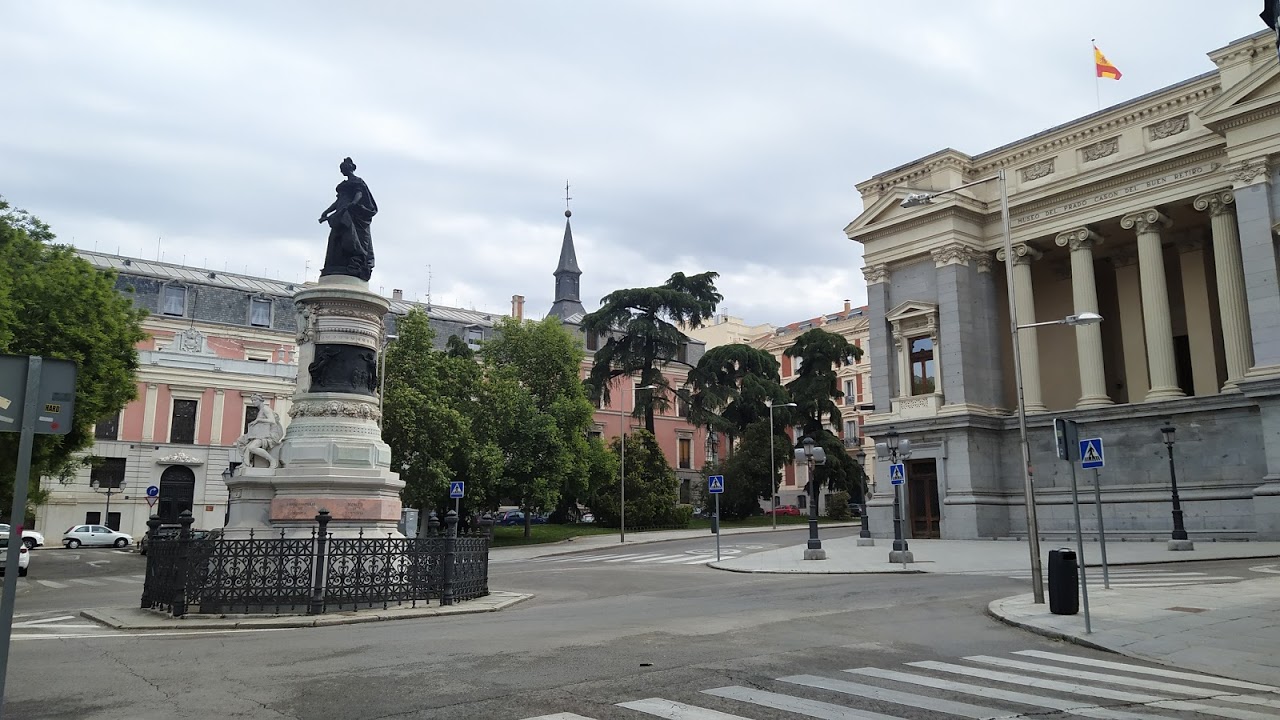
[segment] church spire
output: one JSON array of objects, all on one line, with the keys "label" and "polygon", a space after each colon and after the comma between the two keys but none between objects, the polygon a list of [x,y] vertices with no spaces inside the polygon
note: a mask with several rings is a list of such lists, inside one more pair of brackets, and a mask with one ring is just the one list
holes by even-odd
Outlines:
[{"label": "church spire", "polygon": [[555,288],[554,301],[549,314],[559,317],[563,321],[576,323],[586,314],[580,300],[580,277],[582,273],[579,267],[574,247],[570,219],[572,214],[568,207],[569,197],[569,185],[566,181],[566,223],[558,265],[554,272],[555,280]]}]

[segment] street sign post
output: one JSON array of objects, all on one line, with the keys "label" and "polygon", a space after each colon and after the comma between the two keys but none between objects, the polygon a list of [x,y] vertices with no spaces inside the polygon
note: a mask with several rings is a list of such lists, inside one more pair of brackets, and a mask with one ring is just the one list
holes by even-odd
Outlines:
[{"label": "street sign post", "polygon": [[1075,531],[1077,543],[1077,560],[1079,571],[1080,590],[1084,612],[1086,633],[1091,633],[1091,619],[1088,595],[1085,558],[1083,548],[1082,524],[1079,506],[1077,478],[1075,458],[1071,457],[1071,450],[1085,449],[1085,442],[1078,440],[1077,425],[1074,421],[1062,418],[1055,418],[1054,423],[1059,457],[1067,462],[1070,469],[1072,501],[1075,523]]},{"label": "street sign post", "polygon": [[896,463],[889,466],[890,483],[895,486],[903,485],[905,481],[905,464],[901,463]]},{"label": "street sign post", "polygon": [[146,490],[146,495],[150,498],[154,498],[158,497],[159,493],[159,488],[155,485],[150,485]]},{"label": "street sign post", "polygon": [[1094,473],[1094,484],[1095,506],[1098,527],[1099,545],[1104,577],[1104,589],[1110,589],[1109,580],[1109,569],[1106,553],[1102,506],[1100,492],[1100,484],[1099,469],[1105,466],[1104,444],[1102,438],[1097,437],[1079,440],[1079,461],[1082,469],[1092,469]]},{"label": "street sign post", "polygon": [[1082,469],[1097,469],[1105,466],[1103,443],[1101,437],[1078,440],[1079,450],[1079,458]]},{"label": "street sign post", "polygon": [[717,563],[721,559],[720,536],[719,524],[720,520],[719,513],[719,497],[724,491],[724,475],[710,475],[708,478],[708,492],[714,496],[715,500],[715,509],[713,519],[715,525],[716,547]]},{"label": "street sign post", "polygon": [[465,481],[450,481],[450,497],[455,500],[455,514],[459,516],[460,521],[460,499],[465,496]]},{"label": "street sign post", "polygon": [[[20,432],[19,445],[10,515],[11,537],[21,538],[26,511],[34,438],[36,434],[68,434],[73,424],[77,368],[74,362],[63,360],[47,360],[39,356],[16,356],[0,355],[0,432]],[[4,716],[4,692],[11,639],[13,613],[18,575],[19,552],[7,552],[3,590],[0,596],[0,717]]]}]

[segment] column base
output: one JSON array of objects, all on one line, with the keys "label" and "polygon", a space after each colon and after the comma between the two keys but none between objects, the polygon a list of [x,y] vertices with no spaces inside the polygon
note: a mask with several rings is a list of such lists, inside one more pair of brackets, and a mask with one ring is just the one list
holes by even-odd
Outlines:
[{"label": "column base", "polygon": [[1153,388],[1149,391],[1144,400],[1146,402],[1156,401],[1170,399],[1184,398],[1186,395],[1179,387],[1162,387],[1158,388]]},{"label": "column base", "polygon": [[857,540],[857,547],[870,547],[875,545],[874,538],[867,538],[859,537]]},{"label": "column base", "polygon": [[803,559],[807,561],[810,560],[827,560],[827,555],[824,549],[806,549],[803,555]]},{"label": "column base", "polygon": [[1194,543],[1190,540],[1169,540],[1166,548],[1170,551],[1189,551],[1194,550]]},{"label": "column base", "polygon": [[1113,405],[1114,401],[1110,397],[1104,396],[1087,396],[1079,399],[1076,405],[1076,409],[1085,409],[1103,407]]},{"label": "column base", "polygon": [[904,563],[914,563],[913,554],[909,551],[891,551],[889,555],[889,562],[901,564]]},{"label": "column base", "polygon": [[1027,414],[1044,413],[1048,412],[1047,406],[1037,403],[1035,404],[1025,404],[1025,411]]}]

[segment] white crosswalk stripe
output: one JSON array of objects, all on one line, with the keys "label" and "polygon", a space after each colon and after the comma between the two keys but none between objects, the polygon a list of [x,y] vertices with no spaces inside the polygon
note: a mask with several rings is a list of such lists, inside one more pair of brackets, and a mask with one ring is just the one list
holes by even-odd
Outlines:
[{"label": "white crosswalk stripe", "polygon": [[103,576],[91,579],[87,578],[69,578],[62,581],[57,581],[42,579],[34,579],[35,583],[43,587],[55,590],[63,590],[75,586],[102,587],[107,586],[113,583],[136,586],[142,584],[145,580],[145,575],[131,575],[129,576]]},{"label": "white crosswalk stripe", "polygon": [[[1178,587],[1200,585],[1232,583],[1242,581],[1245,577],[1225,575],[1213,575],[1202,572],[1113,569],[1109,571],[1111,588],[1145,588]],[[1103,587],[1106,582],[1100,567],[1087,567],[1086,576],[1089,587]],[[974,574],[1003,577],[1017,580],[1030,581],[1031,577],[1030,573],[992,572],[974,573]]]},{"label": "white crosswalk stripe", "polygon": [[491,559],[489,564],[531,564],[535,563],[548,564],[587,564],[591,563],[610,564],[676,564],[699,565],[716,560],[714,551],[698,552],[691,551],[682,553],[617,553],[559,556],[548,556],[523,560],[517,559]]},{"label": "white crosswalk stripe", "polygon": [[[926,712],[942,716],[994,720],[1024,718],[1049,712],[1055,717],[1079,717],[1103,720],[1167,720],[1188,715],[1245,720],[1273,720],[1280,715],[1280,688],[1184,671],[1035,650],[1012,652],[1013,657],[974,654],[952,662],[922,660],[903,663],[914,672],[872,667],[844,668],[844,678],[810,674],[775,677],[775,688],[766,681],[704,689],[695,697],[666,698],[654,697],[617,703],[616,707],[667,720],[753,720],[782,713],[824,720],[902,720]],[[567,712],[533,717],[524,720],[597,720]],[[1035,688],[1035,692],[1012,691],[1008,686]],[[978,697],[977,703],[960,700],[957,696]]]},{"label": "white crosswalk stripe", "polygon": [[43,586],[55,589],[63,589],[69,587],[67,584],[49,580],[37,579],[35,582]]}]

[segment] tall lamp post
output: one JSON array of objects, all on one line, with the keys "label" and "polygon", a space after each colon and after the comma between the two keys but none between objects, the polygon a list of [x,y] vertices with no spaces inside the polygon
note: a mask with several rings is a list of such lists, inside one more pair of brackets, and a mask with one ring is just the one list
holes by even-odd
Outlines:
[{"label": "tall lamp post", "polygon": [[777,517],[779,504],[776,500],[778,487],[774,449],[774,432],[773,411],[774,407],[796,407],[797,403],[791,402],[775,406],[771,399],[766,399],[765,404],[769,411],[770,434],[769,438],[770,446],[770,464],[771,474],[773,479],[771,497],[771,512],[773,529],[777,530]]},{"label": "tall lamp post", "polygon": [[868,454],[860,447],[856,457],[862,477],[861,527],[857,543],[858,546],[874,546],[874,541],[869,528],[869,520],[867,509],[868,494],[874,494],[874,481],[869,482],[869,477],[865,471],[865,461]]},{"label": "tall lamp post", "polygon": [[818,484],[814,473],[815,465],[824,465],[826,461],[825,450],[819,446],[815,448],[815,441],[810,437],[806,437],[802,440],[803,448],[798,448],[794,451],[796,460],[806,462],[808,471],[808,484],[811,497],[809,503],[809,539],[803,556],[803,560],[826,560],[826,554],[822,547],[818,532],[817,510],[818,506]]},{"label": "tall lamp post", "polygon": [[[620,411],[620,526],[620,544],[625,542],[625,454],[626,434],[625,430],[627,413],[625,406]],[[636,393],[641,390],[649,390],[656,389],[656,385],[633,386],[631,394],[633,412],[636,404]]]},{"label": "tall lamp post", "polygon": [[1184,524],[1183,512],[1181,508],[1179,492],[1177,487],[1175,465],[1173,452],[1175,429],[1170,422],[1166,422],[1165,426],[1160,429],[1167,449],[1171,486],[1172,512],[1173,529],[1171,539],[1168,543],[1168,549],[1172,551],[1185,551],[1194,549],[1194,544],[1189,539]]},{"label": "tall lamp post", "polygon": [[[894,529],[894,538],[889,559],[891,563],[900,562],[904,564],[913,562],[913,556],[905,539],[902,522],[902,485],[894,485],[893,521]],[[909,458],[912,453],[910,439],[901,438],[894,427],[890,426],[884,437],[884,442],[876,444],[877,455],[888,461],[892,466]]]},{"label": "tall lamp post", "polygon": [[[104,516],[102,524],[110,527],[110,506],[112,495],[123,493],[126,480],[121,480],[117,486],[108,485],[103,489],[99,480],[92,480],[90,483],[92,489],[96,492],[105,492],[106,499]],[[119,532],[119,527],[111,528]]]}]

